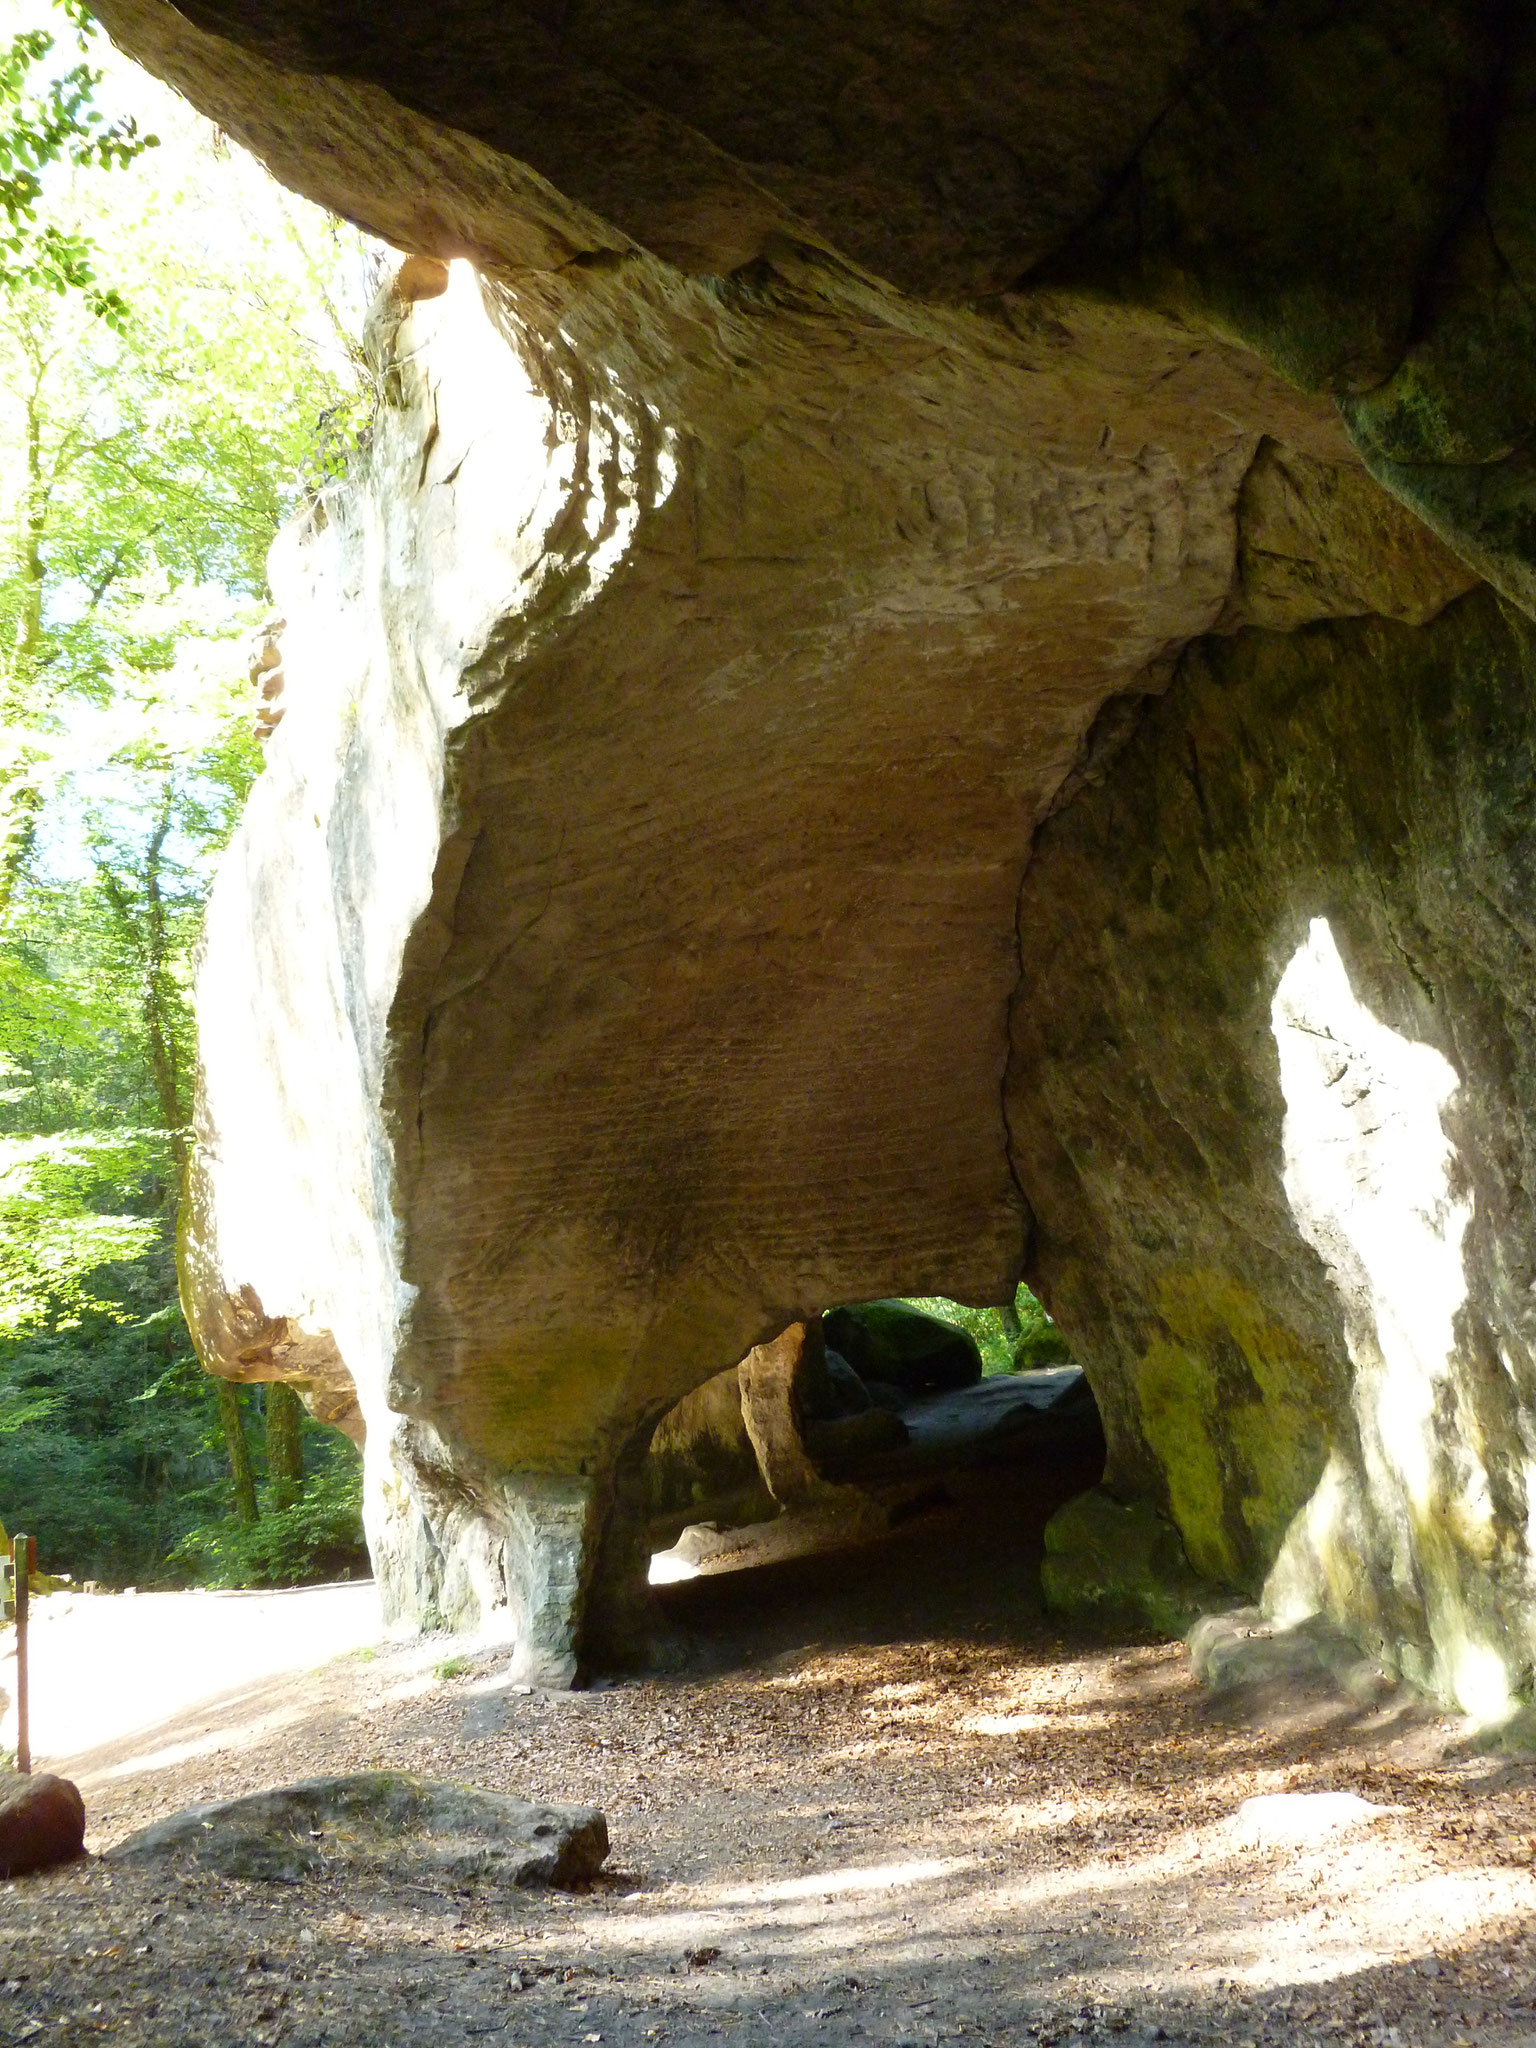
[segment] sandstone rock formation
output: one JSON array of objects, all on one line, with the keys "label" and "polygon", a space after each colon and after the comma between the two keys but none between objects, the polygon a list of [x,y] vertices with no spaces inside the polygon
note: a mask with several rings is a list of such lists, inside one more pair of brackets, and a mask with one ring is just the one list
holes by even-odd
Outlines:
[{"label": "sandstone rock formation", "polygon": [[528,1671],[557,1676],[622,1642],[641,1581],[645,1444],[676,1399],[828,1304],[924,1290],[1002,1302],[1025,1271],[1087,1365],[1108,1421],[1112,1488],[1168,1511],[1208,1581],[1332,1616],[1443,1693],[1496,1717],[1530,1683],[1536,1404],[1528,1346],[1528,629],[1532,582],[1530,324],[1533,22],[1488,0],[1307,0],[801,8],[786,0],[362,6],[351,0],[93,0],[109,30],[293,182],[411,252],[371,325],[381,410],[367,454],[277,550],[284,716],[211,911],[199,996],[204,1067],[184,1260],[189,1314],[206,1363],[234,1376],[287,1377],[367,1427],[370,1537],[388,1600],[416,1618],[502,1616]]},{"label": "sandstone rock formation", "polygon": [[1536,802],[1536,626],[1484,589],[1417,629],[1379,619],[1199,644],[1103,777],[1043,831],[1020,901],[1025,972],[1015,1004],[1009,1123],[1036,1218],[1035,1255],[1043,1288],[1089,1359],[1116,1362],[1095,1378],[1110,1435],[1112,1490],[1165,1494],[1197,1570],[1228,1587],[1265,1586],[1268,1606],[1293,1620],[1325,1609],[1431,1689],[1500,1718],[1536,1659],[1536,1578],[1525,1535],[1536,1498],[1536,1234],[1529,1149],[1536,1126],[1529,962]]}]

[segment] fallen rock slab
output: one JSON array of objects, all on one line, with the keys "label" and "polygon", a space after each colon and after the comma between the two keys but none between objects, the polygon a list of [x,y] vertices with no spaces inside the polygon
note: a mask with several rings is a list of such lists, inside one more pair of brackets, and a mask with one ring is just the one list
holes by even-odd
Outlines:
[{"label": "fallen rock slab", "polygon": [[7,1878],[70,1861],[83,1854],[84,1808],[80,1793],[72,1782],[49,1774],[0,1777],[0,1878]]},{"label": "fallen rock slab", "polygon": [[377,1772],[312,1779],[226,1801],[194,1806],[142,1830],[107,1852],[113,1861],[174,1863],[231,1877],[295,1883],[310,1875],[350,1868],[411,1880],[572,1887],[597,1876],[609,1850],[604,1814],[592,1807],[540,1804],[402,1773]]}]

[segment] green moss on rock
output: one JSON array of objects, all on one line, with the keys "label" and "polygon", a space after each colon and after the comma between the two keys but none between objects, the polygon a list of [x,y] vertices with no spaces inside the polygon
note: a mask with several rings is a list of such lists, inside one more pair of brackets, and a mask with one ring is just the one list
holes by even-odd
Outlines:
[{"label": "green moss on rock", "polygon": [[1212,1603],[1212,1590],[1191,1568],[1175,1527],[1146,1500],[1120,1501],[1101,1487],[1075,1497],[1046,1524],[1042,1585],[1048,1607],[1062,1616],[1100,1629],[1149,1628],[1167,1636],[1181,1636]]},{"label": "green moss on rock", "polygon": [[[1530,1132],[1536,1128],[1536,630],[1513,608],[1480,589],[1418,628],[1371,619],[1212,640],[1194,647],[1106,776],[1045,828],[1020,900],[1024,983],[1015,1007],[1008,1124],[1037,1224],[1031,1259],[1098,1396],[1109,1445],[1106,1482],[1120,1500],[1141,1493],[1177,1524],[1191,1568],[1263,1599],[1290,1626],[1322,1611],[1402,1674],[1491,1724],[1512,1714],[1536,1665],[1536,1585],[1526,1535],[1532,1486],[1522,1453],[1536,1414]],[[1048,1567],[1056,1597],[1082,1602],[1120,1569],[1096,1556]]]}]

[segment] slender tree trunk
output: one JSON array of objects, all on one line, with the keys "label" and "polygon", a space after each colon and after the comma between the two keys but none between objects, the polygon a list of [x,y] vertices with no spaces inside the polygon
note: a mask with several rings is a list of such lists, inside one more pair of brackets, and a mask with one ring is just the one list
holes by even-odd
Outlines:
[{"label": "slender tree trunk", "polygon": [[303,1406],[299,1396],[284,1382],[270,1382],[266,1391],[266,1455],[275,1504],[280,1508],[290,1505],[299,1498],[303,1488],[302,1439],[301,1434]]},{"label": "slender tree trunk", "polygon": [[[26,491],[17,551],[22,594],[13,667],[0,709],[5,722],[21,731],[36,711],[35,695],[43,633],[44,538],[49,500],[42,442],[42,384],[45,365],[37,361],[26,399]],[[24,751],[8,770],[0,797],[0,921],[8,913],[21,872],[33,846],[43,799]]]},{"label": "slender tree trunk", "polygon": [[186,1168],[185,1112],[182,1099],[179,1049],[175,1037],[169,987],[170,947],[161,882],[163,851],[172,826],[174,789],[168,781],[155,827],[146,852],[145,879],[145,925],[143,1014],[158,1102],[181,1178]]},{"label": "slender tree trunk", "polygon": [[[173,1231],[176,1208],[185,1182],[188,1157],[181,1073],[181,1050],[175,1035],[172,981],[172,946],[162,884],[164,849],[174,821],[175,787],[168,779],[144,857],[142,907],[138,906],[120,880],[105,865],[99,870],[103,892],[130,950],[137,956],[141,979],[141,1008],[157,1105],[176,1167],[174,1183],[166,1192],[166,1225]],[[259,1520],[259,1508],[241,1401],[236,1385],[215,1375],[221,1421],[234,1489],[236,1517],[247,1525]],[[268,1405],[268,1456],[272,1460],[273,1429]]]},{"label": "slender tree trunk", "polygon": [[236,1516],[243,1523],[255,1523],[259,1515],[253,1471],[245,1432],[243,1412],[238,1387],[227,1379],[219,1378],[216,1382],[220,1414],[234,1487]]},{"label": "slender tree trunk", "polygon": [[181,1069],[181,1050],[175,1035],[172,981],[172,938],[168,927],[162,880],[165,846],[174,822],[175,787],[168,779],[144,857],[142,909],[136,906],[119,879],[104,866],[99,869],[104,893],[132,951],[137,955],[141,978],[141,1010],[157,1104],[181,1182],[188,1164]]}]

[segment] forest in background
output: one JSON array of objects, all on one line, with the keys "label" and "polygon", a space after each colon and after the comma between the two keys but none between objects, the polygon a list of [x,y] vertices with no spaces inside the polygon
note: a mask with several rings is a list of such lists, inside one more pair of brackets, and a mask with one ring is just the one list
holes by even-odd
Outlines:
[{"label": "forest in background", "polygon": [[205,1378],[193,1355],[175,1295],[174,1229],[195,1056],[190,1004],[191,960],[213,868],[261,762],[251,726],[250,639],[267,613],[264,556],[281,521],[339,472],[369,409],[355,336],[370,278],[362,238],[279,188],[256,163],[93,33],[76,4],[0,6],[0,1522],[36,1534],[43,1569],[108,1583],[273,1583],[363,1569],[358,1456],[342,1437],[313,1423],[288,1388],[237,1388]]}]

